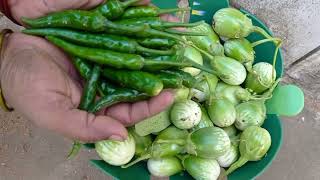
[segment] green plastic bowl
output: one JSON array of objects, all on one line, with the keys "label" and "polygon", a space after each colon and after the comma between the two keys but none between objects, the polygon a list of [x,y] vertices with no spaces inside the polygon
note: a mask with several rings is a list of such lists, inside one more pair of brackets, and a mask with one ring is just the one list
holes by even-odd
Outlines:
[{"label": "green plastic bowl", "polygon": [[[282,123],[278,116],[269,114],[263,126],[271,134],[272,142],[271,146],[265,157],[261,160],[256,162],[249,162],[228,176],[228,180],[247,180],[254,179],[265,171],[269,167],[276,156],[282,144]],[[132,167],[125,169],[109,165],[101,160],[91,160],[91,163],[108,175],[120,180],[132,180],[130,179],[146,180],[150,180],[150,175],[146,167],[146,163],[140,163]],[[190,19],[191,22],[202,20],[204,20],[208,23],[211,23],[213,14],[219,9],[230,6],[228,0],[190,0],[190,6],[193,10]],[[262,61],[272,63],[273,55],[275,47],[272,43],[266,43],[261,45],[260,45],[255,48],[256,56],[255,62],[260,62]],[[153,4],[154,4],[161,8],[171,8],[177,6],[175,0],[153,0]],[[244,12],[252,19],[254,25],[261,27],[270,34],[272,34],[270,30],[257,18],[251,14],[242,9],[240,10]],[[276,70],[278,77],[281,77],[283,73],[283,61],[280,49],[277,59]],[[171,180],[186,180],[193,179],[186,173],[180,174],[170,177]],[[247,38],[252,42],[262,39],[262,36],[255,33],[253,33]]]}]

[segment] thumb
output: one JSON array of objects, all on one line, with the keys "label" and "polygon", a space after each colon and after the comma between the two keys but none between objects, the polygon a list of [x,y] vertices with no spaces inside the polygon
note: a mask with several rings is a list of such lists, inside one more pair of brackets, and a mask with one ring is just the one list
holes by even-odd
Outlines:
[{"label": "thumb", "polygon": [[64,122],[59,123],[60,125],[52,127],[59,127],[55,130],[60,132],[68,137],[86,142],[91,142],[99,140],[107,139],[120,140],[125,140],[127,137],[127,131],[123,124],[116,120],[110,117],[106,116],[96,116],[93,114],[77,109],[73,109],[69,111],[62,114],[63,118],[59,118]]}]

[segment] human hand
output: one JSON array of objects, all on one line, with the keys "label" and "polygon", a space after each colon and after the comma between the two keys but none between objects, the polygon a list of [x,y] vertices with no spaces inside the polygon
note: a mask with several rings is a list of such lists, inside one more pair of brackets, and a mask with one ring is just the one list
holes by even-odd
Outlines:
[{"label": "human hand", "polygon": [[[32,0],[8,0],[9,8],[10,6],[11,13],[14,19],[21,24],[22,24],[21,20],[21,17],[34,18],[36,18],[44,16],[50,13],[69,9],[90,9],[104,2],[106,0],[38,0],[40,1]],[[149,0],[142,0],[137,4],[147,4],[151,1]]]},{"label": "human hand", "polygon": [[99,115],[90,114],[84,111],[77,109],[81,96],[82,89],[80,79],[68,58],[61,50],[51,44],[43,38],[35,37],[18,33],[14,33],[7,38],[1,60],[0,77],[1,85],[5,99],[9,105],[39,126],[55,131],[73,139],[80,140],[88,142],[107,138],[119,140],[125,139],[127,135],[126,126],[130,126],[147,117],[162,111],[173,102],[173,95],[168,91],[162,92],[159,96],[152,98],[148,101],[143,101],[131,104],[127,103],[119,104],[109,108]]}]

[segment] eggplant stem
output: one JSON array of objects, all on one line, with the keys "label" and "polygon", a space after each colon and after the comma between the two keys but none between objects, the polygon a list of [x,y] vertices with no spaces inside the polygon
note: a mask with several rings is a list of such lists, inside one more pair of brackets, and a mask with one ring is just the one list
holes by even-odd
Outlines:
[{"label": "eggplant stem", "polygon": [[256,32],[260,34],[266,38],[268,39],[272,39],[272,36],[268,34],[265,30],[260,27],[256,26],[253,26],[253,32]]},{"label": "eggplant stem", "polygon": [[215,71],[206,67],[195,62],[191,60],[186,57],[187,58],[189,62],[192,67],[196,68],[211,74],[215,75],[217,73]]},{"label": "eggplant stem", "polygon": [[246,157],[241,156],[236,162],[232,164],[230,168],[223,174],[223,176],[227,176],[228,175],[245,164],[245,163],[249,161],[248,160]]},{"label": "eggplant stem", "polygon": [[[254,26],[253,29],[253,31],[258,33],[265,37],[266,38],[271,40],[269,41],[273,41],[276,46],[275,52],[273,60],[273,68],[275,67],[277,56],[279,49],[282,43],[282,40],[278,38],[274,38],[270,35],[263,29],[257,26]],[[272,77],[274,76],[274,72],[272,72]],[[258,42],[256,42],[258,46],[259,44]]]},{"label": "eggplant stem", "polygon": [[[276,63],[279,50],[279,49],[281,45],[281,41],[276,47],[274,54],[273,61],[273,66],[274,70],[275,68]],[[274,71],[272,71],[272,77],[274,77]]]},{"label": "eggplant stem", "polygon": [[272,98],[272,94],[274,90],[277,86],[281,80],[281,78],[278,78],[273,84],[262,96],[263,97],[268,97],[268,99]]},{"label": "eggplant stem", "polygon": [[206,56],[211,60],[215,59],[214,58],[213,56],[200,48],[195,45],[191,42],[187,42],[189,43],[187,44],[191,46]]},{"label": "eggplant stem", "polygon": [[255,47],[264,43],[268,42],[272,41],[270,42],[275,42],[276,43],[281,42],[281,39],[277,38],[266,38],[268,39],[264,39],[251,43],[252,48],[253,47]]},{"label": "eggplant stem", "polygon": [[213,88],[211,82],[210,84],[209,77],[206,75],[204,75],[206,82],[207,82],[210,94],[209,95],[208,105],[212,105],[211,104],[213,100],[213,98],[214,90],[211,88]]},{"label": "eggplant stem", "polygon": [[76,156],[79,152],[81,148],[82,144],[80,141],[74,141],[73,144],[72,148],[67,156],[67,159],[71,159]]},{"label": "eggplant stem", "polygon": [[146,154],[142,156],[129,163],[125,165],[122,165],[121,168],[127,168],[133,165],[134,165],[139,162],[147,159],[151,158],[151,154]]}]

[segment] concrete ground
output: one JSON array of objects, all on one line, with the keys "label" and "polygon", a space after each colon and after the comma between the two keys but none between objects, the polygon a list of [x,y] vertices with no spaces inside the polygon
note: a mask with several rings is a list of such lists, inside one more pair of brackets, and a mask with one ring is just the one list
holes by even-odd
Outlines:
[{"label": "concrete ground", "polygon": [[[295,83],[301,86],[305,93],[305,108],[301,114],[293,118],[283,118],[284,130],[284,139],[282,148],[272,165],[258,180],[267,180],[271,179],[278,180],[320,180],[320,90],[320,22],[319,18],[320,14],[320,0],[285,0],[281,1],[271,0],[263,0],[259,1],[251,0],[233,0],[232,4],[238,7],[242,7],[257,15],[261,19],[273,30],[275,35],[281,37],[284,41],[283,51],[285,59],[285,83]],[[60,136],[42,129],[37,128],[27,120],[22,117],[17,113],[8,113],[0,112],[0,180],[27,180],[31,179],[35,180],[39,179],[58,180],[64,179],[73,180],[91,180],[110,179],[99,171],[88,164],[88,159],[96,157],[95,152],[82,151],[81,154],[72,160],[66,162],[65,157],[71,145],[71,141]],[[0,20],[0,28],[11,27],[17,30],[20,28],[13,25],[3,16]]]}]

